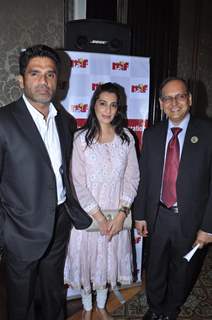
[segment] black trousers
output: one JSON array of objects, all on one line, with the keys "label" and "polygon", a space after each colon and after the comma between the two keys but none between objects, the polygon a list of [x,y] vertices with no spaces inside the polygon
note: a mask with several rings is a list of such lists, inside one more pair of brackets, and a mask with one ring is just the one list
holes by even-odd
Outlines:
[{"label": "black trousers", "polygon": [[183,305],[194,285],[198,276],[206,253],[206,249],[202,249],[197,251],[189,263],[182,257],[192,248],[192,245],[195,239],[187,238],[182,233],[179,213],[176,213],[159,206],[157,219],[154,232],[148,240],[146,248],[147,252],[146,279],[146,287],[148,304],[153,311],[158,314],[165,314],[175,319],[180,311],[180,307]]},{"label": "black trousers", "polygon": [[[29,262],[20,260],[7,251],[5,256],[6,262],[7,286],[8,296],[8,319],[11,320],[64,320],[65,294],[63,276],[66,251],[66,247],[68,242],[71,225],[71,221],[65,209],[64,205],[60,205],[57,209],[53,236],[45,255],[37,261]],[[39,303],[39,308],[35,308],[36,298]]]}]

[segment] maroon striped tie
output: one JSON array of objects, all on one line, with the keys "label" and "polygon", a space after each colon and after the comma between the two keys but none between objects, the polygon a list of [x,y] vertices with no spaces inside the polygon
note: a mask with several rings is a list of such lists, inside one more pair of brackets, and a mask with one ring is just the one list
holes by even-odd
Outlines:
[{"label": "maroon striped tie", "polygon": [[177,201],[176,188],[176,182],[178,173],[179,163],[179,158],[180,150],[178,136],[179,132],[183,129],[175,127],[177,128],[171,128],[173,135],[168,144],[165,163],[163,179],[162,200],[163,203],[169,208],[174,205]]}]

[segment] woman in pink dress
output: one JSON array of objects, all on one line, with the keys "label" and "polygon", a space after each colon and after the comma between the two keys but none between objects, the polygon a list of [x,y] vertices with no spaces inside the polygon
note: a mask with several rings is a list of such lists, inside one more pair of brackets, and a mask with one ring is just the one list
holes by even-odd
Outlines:
[{"label": "woman in pink dress", "polygon": [[[122,102],[122,87],[115,83],[106,83],[97,87],[92,97],[88,119],[84,127],[75,134],[72,162],[72,178],[77,197],[82,207],[99,225],[99,232],[90,232],[83,230],[72,229],[68,249],[65,267],[65,281],[73,287],[81,289],[83,308],[82,319],[90,320],[92,313],[92,290],[96,290],[97,308],[99,317],[104,320],[113,319],[106,311],[105,306],[107,299],[108,285],[114,288],[118,282],[122,284],[130,284],[132,280],[132,257],[131,238],[129,230],[123,230],[123,224],[136,194],[139,181],[139,172],[134,140],[133,136],[125,126],[126,120],[126,107]],[[109,209],[119,209],[118,215],[112,221],[107,221],[102,212]]]}]

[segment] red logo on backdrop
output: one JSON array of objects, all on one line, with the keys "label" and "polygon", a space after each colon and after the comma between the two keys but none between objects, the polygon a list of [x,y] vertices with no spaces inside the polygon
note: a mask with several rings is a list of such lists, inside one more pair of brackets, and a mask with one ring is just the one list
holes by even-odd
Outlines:
[{"label": "red logo on backdrop", "polygon": [[87,112],[88,110],[88,104],[78,103],[80,104],[73,105],[71,106],[71,110],[75,112],[77,111],[78,112]]},{"label": "red logo on backdrop", "polygon": [[144,130],[144,129],[148,127],[148,121],[147,119],[143,120],[145,119],[128,119],[128,127],[133,130],[136,134],[138,138],[139,144],[140,148],[141,147],[142,139],[142,134]]},{"label": "red logo on backdrop", "polygon": [[125,71],[127,70],[129,66],[129,62],[119,61],[121,62],[113,62],[112,65],[112,69],[115,70],[120,70]]},{"label": "red logo on backdrop", "polygon": [[146,93],[148,89],[148,85],[146,84],[138,84],[136,85],[132,85],[131,88],[131,92],[136,93]]},{"label": "red logo on backdrop", "polygon": [[86,68],[88,64],[88,59],[79,58],[74,60],[72,58],[71,62],[71,66],[77,68]]},{"label": "red logo on backdrop", "polygon": [[97,83],[92,83],[92,91],[95,91],[99,85],[103,85],[102,84],[101,82]]},{"label": "red logo on backdrop", "polygon": [[83,126],[86,122],[86,119],[77,119],[77,127],[79,128]]}]

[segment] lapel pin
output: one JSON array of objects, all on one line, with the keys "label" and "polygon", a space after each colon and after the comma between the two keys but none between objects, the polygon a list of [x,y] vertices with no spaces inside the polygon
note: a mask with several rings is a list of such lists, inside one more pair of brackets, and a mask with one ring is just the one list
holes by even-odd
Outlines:
[{"label": "lapel pin", "polygon": [[197,143],[199,139],[198,138],[197,136],[192,136],[191,139],[192,144],[193,143]]}]

